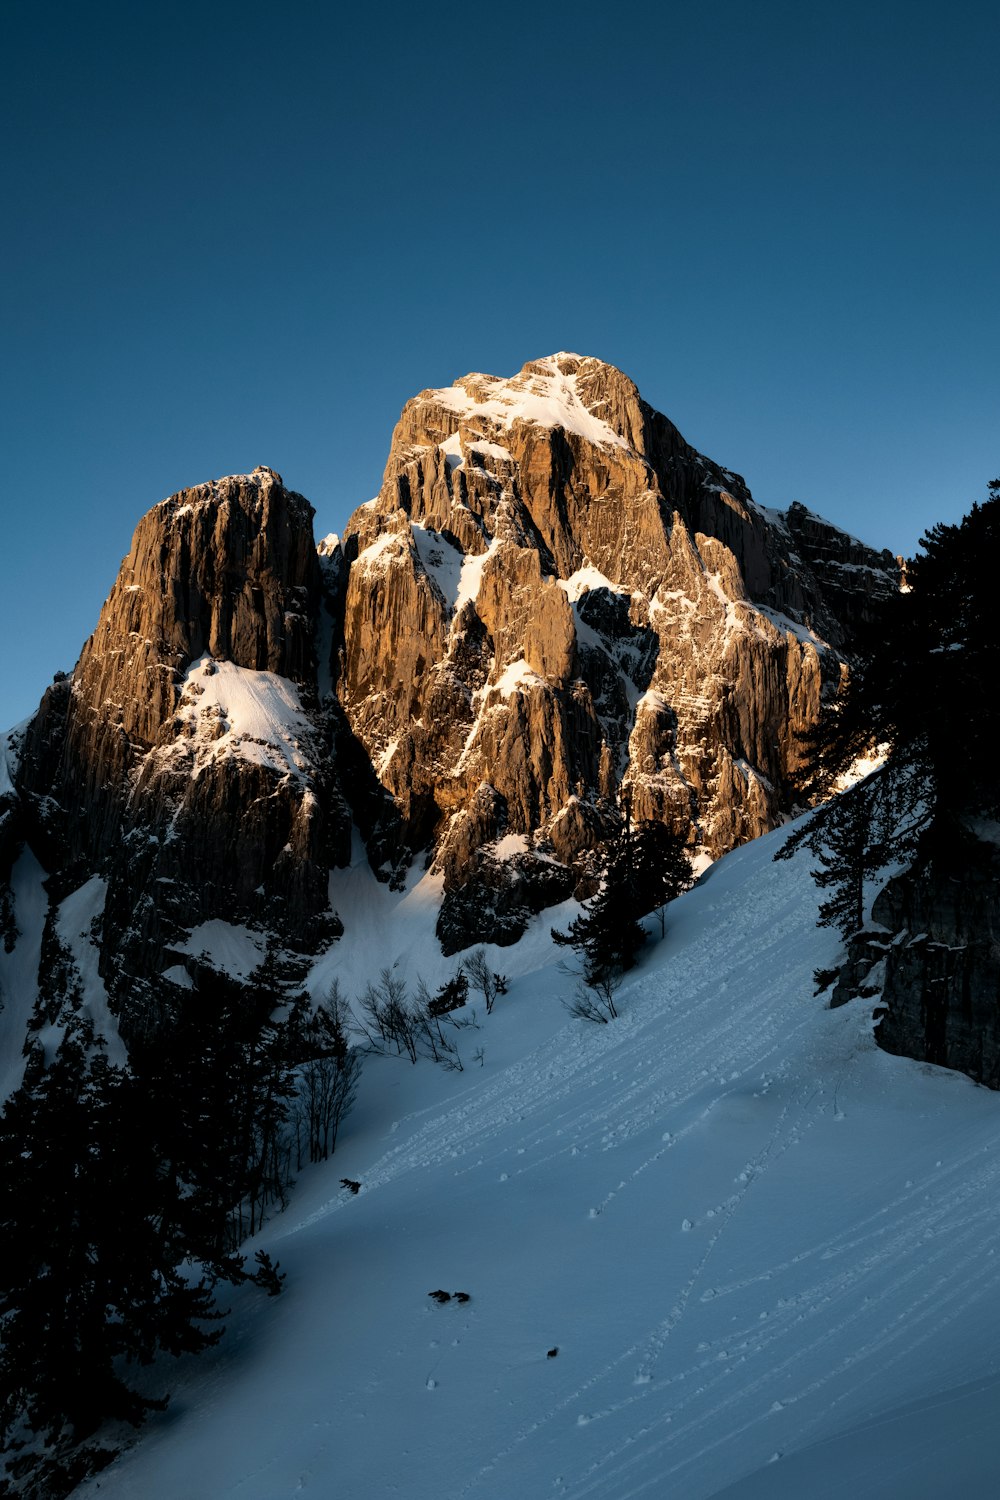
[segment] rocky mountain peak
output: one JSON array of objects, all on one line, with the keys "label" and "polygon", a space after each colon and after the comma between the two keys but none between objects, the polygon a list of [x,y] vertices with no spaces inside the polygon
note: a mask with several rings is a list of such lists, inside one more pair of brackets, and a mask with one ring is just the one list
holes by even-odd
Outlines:
[{"label": "rocky mountain peak", "polygon": [[553,439],[570,455],[581,443],[591,448],[643,455],[647,444],[647,412],[632,381],[615,367],[596,359],[566,353],[528,362],[519,373],[507,379],[479,373],[466,375],[447,388],[425,390],[406,404],[394,434],[384,484],[393,482],[401,462],[428,447],[439,448],[449,469],[476,464],[478,455],[518,462],[527,448]]},{"label": "rocky mountain peak", "polygon": [[199,925],[212,920],[255,924],[263,951],[269,942],[294,947],[332,927],[326,896],[327,869],[336,854],[340,805],[316,688],[316,633],[321,610],[321,572],[312,532],[313,508],[267,467],[229,476],[179,492],[154,506],[139,522],[119,574],[71,678],[50,688],[25,738],[20,767],[21,828],[46,865],[67,880],[98,872],[110,891],[104,922],[106,982],[125,1029],[152,1003],[149,987]]},{"label": "rocky mountain peak", "polygon": [[355,510],[342,535],[313,543],[313,508],[266,465],[178,492],[147,512],[71,680],[54,683],[24,739],[17,776],[17,825],[63,882],[97,874],[109,884],[104,962],[113,1003],[151,994],[205,921],[244,923],[264,945],[304,950],[332,930],[325,872],[345,855],[351,828],[342,783],[375,868],[399,878],[419,852],[444,875],[441,938],[447,946],[518,935],[530,913],[589,885],[595,853],[616,831],[625,799],[636,817],[664,820],[709,857],[772,827],[789,808],[799,740],[841,678],[843,655],[874,594],[897,586],[896,566],[798,506],[781,516],[757,506],[742,478],[696,452],[616,367],[566,351],[530,362],[509,379],[478,373],[409,400],[398,419],[378,496]]},{"label": "rocky mountain peak", "polygon": [[620,370],[595,358],[561,353],[526,363],[519,373],[507,379],[485,374],[469,374],[447,388],[422,392],[403,412],[415,407],[440,408],[460,419],[451,430],[468,429],[472,442],[477,429],[484,436],[507,432],[518,424],[555,429],[582,437],[599,446],[630,447],[641,450],[641,421],[637,421],[640,404],[637,388]]},{"label": "rocky mountain peak", "polygon": [[636,815],[664,819],[713,856],[771,827],[788,805],[800,734],[817,718],[821,694],[840,682],[841,658],[875,595],[897,586],[897,566],[799,508],[785,517],[757,506],[742,478],[697,453],[621,371],[596,359],[563,353],[530,362],[510,379],[476,374],[408,401],[396,427],[380,494],[353,514],[343,535],[347,575],[340,700],[399,818],[399,857],[431,841],[450,890],[459,888],[497,840],[515,834],[547,842],[570,867],[614,826],[620,790],[628,785]]}]

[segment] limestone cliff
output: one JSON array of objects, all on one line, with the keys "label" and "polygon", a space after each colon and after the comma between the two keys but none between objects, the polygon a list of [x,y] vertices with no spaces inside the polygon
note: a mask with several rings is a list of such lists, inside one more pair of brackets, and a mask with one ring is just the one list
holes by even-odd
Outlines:
[{"label": "limestone cliff", "polygon": [[396,428],[379,497],[354,512],[342,542],[313,543],[311,506],[268,468],[183,491],[148,511],[73,676],[55,682],[19,743],[0,797],[1,858],[26,840],[50,872],[53,901],[97,880],[108,896],[91,924],[111,1005],[125,1030],[140,1025],[222,921],[249,946],[244,960],[280,951],[291,969],[338,930],[327,896],[328,867],[346,859],[352,813],[377,870],[398,879],[416,855],[437,862],[447,891],[439,931],[449,951],[485,938],[516,939],[530,913],[588,887],[595,852],[615,831],[626,796],[636,817],[663,819],[712,856],[772,827],[788,807],[799,732],[815,722],[822,694],[836,689],[855,629],[874,595],[896,587],[895,560],[865,548],[799,506],[782,515],[758,507],[741,478],[695,452],[619,370],[595,360],[560,354],[528,365],[510,381],[477,374],[408,402]]},{"label": "limestone cliff", "polygon": [[[380,494],[351,517],[343,543],[348,568],[337,680],[345,714],[399,818],[393,842],[381,817],[377,854],[391,863],[431,844],[451,898],[474,877],[495,893],[495,841],[519,835],[564,865],[585,867],[587,849],[610,832],[624,787],[636,816],[664,819],[713,857],[775,825],[788,807],[799,734],[815,722],[822,694],[835,688],[854,632],[875,596],[897,586],[898,568],[889,553],[876,554],[798,506],[784,516],[756,506],[743,480],[695,452],[620,371],[597,360],[563,354],[528,364],[511,380],[471,374],[447,389],[426,391],[407,404],[396,428]],[[530,910],[531,862],[522,860],[507,904]],[[451,942],[482,937],[465,904]]]},{"label": "limestone cliff", "polygon": [[97,870],[109,884],[103,918],[102,969],[124,1031],[149,1007],[151,981],[176,965],[204,922],[252,923],[262,954],[269,942],[300,949],[333,930],[326,895],[328,867],[341,853],[349,825],[328,756],[328,733],[317,702],[314,639],[320,612],[320,570],[312,534],[312,507],[266,468],[175,494],[141,519],[115,585],[73,674],[50,688],[25,738],[17,779],[28,840],[58,877],[62,893]]}]

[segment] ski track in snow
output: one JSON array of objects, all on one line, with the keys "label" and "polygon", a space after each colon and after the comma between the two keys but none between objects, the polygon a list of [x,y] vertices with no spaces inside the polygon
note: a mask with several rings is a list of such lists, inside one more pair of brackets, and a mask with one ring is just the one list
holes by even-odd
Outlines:
[{"label": "ski track in snow", "polygon": [[[642,1423],[599,1459],[577,1483],[558,1491],[574,1498],[594,1494],[625,1499],[648,1491],[762,1420],[757,1413],[737,1426],[729,1425],[733,1408],[763,1396],[763,1392],[854,1325],[875,1323],[875,1332],[860,1340],[855,1350],[773,1409],[783,1409],[821,1391],[829,1381],[867,1364],[866,1382],[881,1376],[891,1361],[905,1358],[1000,1282],[1000,1263],[995,1256],[988,1272],[981,1263],[982,1228],[994,1229],[998,1216],[992,1204],[960,1217],[967,1204],[995,1192],[1000,1165],[990,1164],[941,1199],[930,1216],[916,1188],[885,1206],[866,1235],[842,1235],[746,1281],[711,1288],[705,1299],[730,1296],[814,1256],[826,1261],[851,1252],[861,1258],[842,1273],[819,1278],[792,1298],[781,1298],[765,1321],[703,1344],[704,1358],[657,1380],[657,1393],[695,1383],[694,1398],[680,1399],[658,1418]],[[595,1387],[639,1357],[634,1383],[644,1387],[653,1380],[668,1338],[684,1317],[714,1249],[768,1160],[801,1139],[797,1128],[783,1129],[790,1112],[804,1113],[820,1090],[801,1090],[779,1121],[762,1152],[747,1169],[747,1184],[728,1202],[677,1302],[643,1347],[632,1344],[525,1429],[459,1493],[471,1494],[503,1459],[553,1421],[578,1407]],[[805,1341],[797,1336],[802,1325],[823,1309],[833,1310],[858,1281],[900,1264],[910,1268],[893,1280],[893,1296],[912,1286],[905,1311],[880,1318],[879,1299],[867,1299]],[[716,1433],[725,1421],[724,1435],[697,1448],[678,1463],[666,1462],[635,1486],[619,1487],[633,1465],[649,1466],[649,1458],[703,1430]],[[761,1373],[732,1393],[683,1421],[694,1399],[719,1395],[734,1370],[754,1361]],[[586,1425],[613,1417],[648,1400],[643,1390],[587,1415]],[[943,1237],[938,1248],[917,1263],[913,1253],[956,1218],[966,1230]],[[963,1170],[986,1148],[979,1148],[957,1164]],[[650,1437],[669,1425],[671,1431],[650,1444]],[[802,1425],[799,1436],[805,1436],[816,1421]],[[892,1354],[893,1346],[905,1340],[905,1347]],[[641,1453],[624,1458],[639,1443]]]},{"label": "ski track in snow", "polygon": [[[706,1500],[743,1477],[766,1469],[779,1500],[804,1500],[806,1490],[782,1490],[778,1458],[993,1372],[1000,1312],[1000,1100],[962,1078],[878,1052],[863,1001],[833,1012],[812,996],[811,971],[836,953],[836,938],[813,927],[816,898],[802,862],[771,864],[779,834],[719,862],[701,886],[668,910],[668,931],[620,991],[621,1018],[606,1026],[546,1019],[571,981],[531,961],[474,1039],[503,1061],[456,1076],[383,1061],[362,1084],[385,1101],[353,1144],[349,1119],[334,1163],[303,1177],[301,1197],[257,1241],[287,1257],[294,1292],[268,1310],[270,1339],[244,1346],[232,1365],[192,1365],[189,1412],[150,1422],[149,1437],[101,1476],[100,1499],[278,1500],[307,1490],[365,1500],[404,1493],[408,1500],[575,1500],[670,1496]],[[870,1496],[896,1500],[899,1457],[888,1453]],[[427,1290],[470,1290],[468,1305],[434,1306]],[[358,1198],[338,1189],[345,1171],[363,1182]],[[258,1326],[247,1311],[234,1339]]]}]

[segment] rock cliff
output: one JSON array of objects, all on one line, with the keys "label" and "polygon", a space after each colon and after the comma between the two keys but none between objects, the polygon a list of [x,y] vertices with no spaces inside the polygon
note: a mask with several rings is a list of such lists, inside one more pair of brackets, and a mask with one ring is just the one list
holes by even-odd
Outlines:
[{"label": "rock cliff", "polygon": [[887,1051],[959,1070],[993,1089],[1000,1088],[1000,912],[997,902],[1000,860],[995,825],[991,839],[971,839],[963,846],[961,862],[921,861],[889,882],[873,904],[873,918],[882,953],[872,952],[870,937],[868,957],[879,960],[865,980],[868,994],[884,974],[876,1039]]},{"label": "rock cliff", "polygon": [[589,886],[596,851],[616,830],[625,797],[637,818],[661,818],[713,857],[773,826],[788,808],[799,734],[815,722],[822,695],[833,691],[872,596],[897,586],[895,560],[867,549],[797,505],[784,515],[758,507],[742,479],[694,451],[617,368],[564,353],[531,363],[509,381],[477,374],[409,401],[395,430],[379,497],[354,512],[342,540],[313,544],[311,506],[265,467],[179,493],[141,519],[116,583],[72,676],[55,682],[18,744],[0,790],[0,831],[9,855],[25,839],[49,871],[52,901],[99,879],[108,896],[91,924],[112,1009],[125,1032],[142,1025],[221,922],[242,937],[245,961],[277,953],[288,971],[338,931],[327,897],[327,869],[347,857],[352,815],[377,871],[398,880],[417,854],[437,864],[446,887],[439,932],[448,951],[488,938],[516,939],[530,913]]},{"label": "rock cliff", "polygon": [[509,907],[530,910],[532,877],[551,856],[567,868],[585,869],[587,850],[613,829],[623,788],[636,816],[663,819],[713,857],[773,826],[788,808],[800,734],[815,722],[822,694],[839,684],[843,656],[876,596],[898,586],[898,566],[888,553],[876,554],[797,505],[784,516],[756,506],[743,480],[694,451],[619,370],[595,360],[564,354],[528,364],[511,380],[471,374],[447,389],[426,391],[407,404],[396,428],[380,494],[350,517],[343,543],[347,577],[336,682],[347,720],[393,802],[395,837],[380,824],[379,855],[393,864],[430,843],[449,892],[443,920],[452,943],[485,937],[467,912],[450,932],[457,893],[472,880],[491,890],[488,921],[497,919],[496,842],[514,835],[537,845],[509,883]]},{"label": "rock cliff", "polygon": [[52,685],[26,735],[17,778],[27,838],[58,879],[61,894],[97,870],[107,881],[101,963],[112,1004],[126,1033],[152,1005],[150,982],[196,947],[200,925],[215,920],[252,924],[259,947],[308,948],[334,931],[326,895],[328,866],[341,856],[350,827],[329,757],[329,734],[316,695],[315,635],[321,610],[321,576],[312,534],[312,507],[269,469],[263,468],[170,496],[143,516],[98,623],[72,676]]}]

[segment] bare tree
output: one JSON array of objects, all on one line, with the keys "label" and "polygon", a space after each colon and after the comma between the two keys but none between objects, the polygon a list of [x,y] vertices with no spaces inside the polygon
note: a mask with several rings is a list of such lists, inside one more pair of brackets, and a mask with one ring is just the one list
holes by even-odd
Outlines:
[{"label": "bare tree", "polygon": [[434,995],[420,975],[415,978],[413,997],[409,995],[405,982],[394,972],[395,966],[381,970],[378,982],[367,986],[361,997],[358,1017],[367,1039],[369,1051],[377,1055],[407,1055],[414,1064],[422,1055],[450,1071],[464,1071],[456,1043],[449,1033],[458,1029],[459,1023],[452,1021],[448,1012],[452,1002],[463,1003],[462,997],[467,991],[467,981],[461,972]]},{"label": "bare tree", "polygon": [[621,975],[612,971],[599,976],[594,976],[585,981],[581,979],[570,996],[563,1003],[572,1016],[600,1024],[607,1024],[609,1020],[617,1018],[618,1014],[615,1002],[615,997],[622,983]]},{"label": "bare tree", "polygon": [[492,970],[487,962],[484,947],[475,950],[463,962],[462,967],[472,986],[482,994],[486,1004],[487,1014],[491,1014],[494,1003],[499,996],[507,993],[507,978]]},{"label": "bare tree", "polygon": [[418,1057],[416,1014],[409,1004],[405,982],[393,972],[394,966],[381,969],[378,983],[367,985],[361,997],[359,1019],[368,1040],[370,1050],[378,1055],[387,1055],[393,1047],[397,1055],[407,1054],[413,1064]]},{"label": "bare tree", "polygon": [[299,1072],[299,1111],[306,1133],[310,1162],[325,1160],[334,1152],[340,1124],[354,1102],[361,1070],[361,1057],[357,1049],[349,1049],[341,1056],[327,1054],[304,1063]]},{"label": "bare tree", "polygon": [[312,1162],[326,1159],[334,1152],[340,1124],[353,1105],[361,1070],[361,1053],[348,1045],[348,1009],[336,979],[331,984],[325,1000],[310,1013],[304,996],[293,1014],[294,1030],[293,1044],[298,1061],[296,1072],[295,1142],[300,1170],[305,1153]]}]

